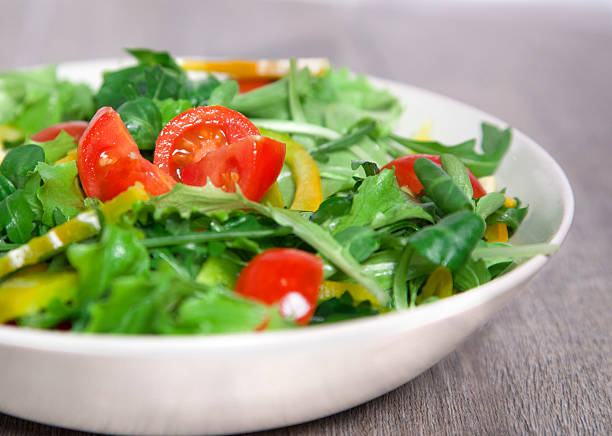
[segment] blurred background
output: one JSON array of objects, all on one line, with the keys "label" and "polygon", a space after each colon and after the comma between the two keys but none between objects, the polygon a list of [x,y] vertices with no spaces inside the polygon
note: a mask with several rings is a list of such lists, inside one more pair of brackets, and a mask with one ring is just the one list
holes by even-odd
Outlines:
[{"label": "blurred background", "polygon": [[[45,63],[124,56],[122,47],[145,47],[181,55],[239,58],[327,56],[337,66],[430,89],[468,103],[493,114],[535,139],[558,160],[570,178],[576,198],[576,219],[564,248],[525,290],[459,350],[406,386],[349,412],[292,429],[291,434],[433,434],[610,433],[610,358],[612,351],[609,327],[612,322],[609,269],[612,204],[608,193],[612,187],[610,141],[612,134],[612,2],[608,0],[455,0],[451,1],[365,0],[237,0],[215,1],[177,0],[95,0],[0,0],[0,71]],[[0,415],[0,435],[48,434],[50,430]]]}]

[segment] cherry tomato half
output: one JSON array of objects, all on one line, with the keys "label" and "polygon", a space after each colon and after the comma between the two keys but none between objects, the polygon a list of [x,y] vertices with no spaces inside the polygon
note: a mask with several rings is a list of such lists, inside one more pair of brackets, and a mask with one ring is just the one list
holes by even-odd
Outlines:
[{"label": "cherry tomato half", "polygon": [[[423,186],[417,177],[413,169],[414,163],[418,158],[426,158],[435,163],[436,165],[441,166],[440,155],[416,154],[398,158],[387,164],[381,169],[388,169],[395,168],[395,174],[399,186],[401,187],[406,186],[413,194],[418,196],[423,189]],[[476,177],[475,177],[468,168],[468,173],[473,189],[473,198],[477,199],[487,194],[486,192]]]},{"label": "cherry tomato half", "polygon": [[95,197],[103,201],[110,200],[137,182],[143,183],[145,191],[152,195],[159,195],[169,191],[175,183],[173,179],[163,172],[155,165],[142,157],[136,143],[130,135],[119,115],[111,107],[103,107],[97,111],[79,142],[78,150],[77,165],[81,183],[86,194],[90,197]]},{"label": "cherry tomato half", "polygon": [[161,131],[156,143],[154,163],[165,172],[169,174],[177,181],[181,181],[181,169],[191,163],[199,161],[209,152],[236,142],[248,136],[259,135],[259,131],[245,116],[238,112],[222,106],[207,106],[193,108],[181,113],[169,122]]},{"label": "cherry tomato half", "polygon": [[323,261],[314,255],[301,250],[286,248],[276,248],[267,250],[253,258],[245,267],[240,274],[235,287],[236,292],[269,305],[278,304],[280,314],[286,318],[295,319],[298,324],[305,325],[309,322],[314,312],[323,275]]},{"label": "cherry tomato half", "polygon": [[275,80],[264,78],[245,78],[241,79],[236,79],[239,86],[239,93],[245,93],[272,83]]},{"label": "cherry tomato half", "polygon": [[227,192],[235,192],[236,183],[246,198],[253,201],[259,201],[276,180],[283,166],[285,155],[285,144],[267,137],[259,136],[249,136],[228,146],[211,151],[200,160],[184,167],[182,171],[182,182],[188,185],[199,186],[204,186],[209,178],[213,184]]},{"label": "cherry tomato half", "polygon": [[59,135],[62,130],[69,134],[71,136],[77,141],[78,141],[86,129],[89,124],[85,121],[67,121],[46,128],[38,132],[30,138],[37,142],[45,142],[53,140]]}]

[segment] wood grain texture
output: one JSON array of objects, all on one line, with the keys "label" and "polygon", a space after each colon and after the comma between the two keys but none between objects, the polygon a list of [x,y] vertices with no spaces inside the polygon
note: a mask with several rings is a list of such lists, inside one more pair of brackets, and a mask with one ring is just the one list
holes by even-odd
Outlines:
[{"label": "wood grain texture", "polygon": [[[612,170],[612,14],[609,5],[541,6],[471,3],[341,3],[273,1],[253,2],[139,1],[0,1],[0,70],[47,62],[119,56],[122,46],[144,46],[170,50],[175,53],[252,57],[303,56],[326,56],[355,70],[421,86],[467,102],[504,119],[542,144],[566,170],[576,194],[576,216],[572,230],[562,249],[521,294],[456,351],[416,379],[390,393],[354,409],[314,422],[268,432],[273,435],[460,434],[612,434],[612,278],[610,260],[612,253]],[[0,414],[0,436],[84,434],[28,422]]]}]

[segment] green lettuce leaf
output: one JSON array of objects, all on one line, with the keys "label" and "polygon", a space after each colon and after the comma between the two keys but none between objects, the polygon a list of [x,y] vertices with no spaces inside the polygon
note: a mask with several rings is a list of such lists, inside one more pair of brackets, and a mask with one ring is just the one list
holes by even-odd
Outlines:
[{"label": "green lettuce leaf", "polygon": [[51,227],[60,223],[55,222],[54,214],[58,209],[65,219],[70,218],[76,215],[84,209],[84,196],[79,185],[77,168],[75,162],[71,161],[57,165],[50,165],[43,162],[39,163],[36,169],[44,184],[38,190],[37,195],[42,205],[43,214],[42,219],[43,224]]}]

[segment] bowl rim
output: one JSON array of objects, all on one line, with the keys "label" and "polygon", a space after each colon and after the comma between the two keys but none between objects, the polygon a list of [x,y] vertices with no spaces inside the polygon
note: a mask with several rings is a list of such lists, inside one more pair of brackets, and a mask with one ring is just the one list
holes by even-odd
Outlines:
[{"label": "bowl rim", "polygon": [[[255,333],[230,333],[211,335],[181,335],[171,336],[149,335],[120,335],[66,332],[0,325],[0,346],[68,354],[107,356],[135,356],[180,357],[208,354],[212,351],[223,354],[249,350],[266,351],[284,349],[300,348],[312,342],[320,347],[337,346],[339,340],[346,344],[360,342],[370,337],[380,337],[423,326],[459,314],[486,302],[528,280],[547,263],[551,255],[538,255],[523,262],[511,271],[485,284],[443,300],[404,311],[394,311],[379,315],[323,325],[316,325],[303,328]],[[542,159],[548,160],[560,189],[563,209],[562,221],[548,242],[560,246],[569,232],[575,212],[575,199],[568,177],[555,159],[540,145],[521,131],[513,127],[514,138],[525,142],[532,152],[540,154]],[[498,118],[461,101],[426,89],[392,80],[366,75],[377,86],[403,87],[410,92],[434,97],[447,104],[459,105],[485,120],[501,125],[508,124]],[[120,59],[93,59],[86,61],[62,62],[59,66],[65,68],[76,68],[83,66],[123,65],[124,61]]]}]

